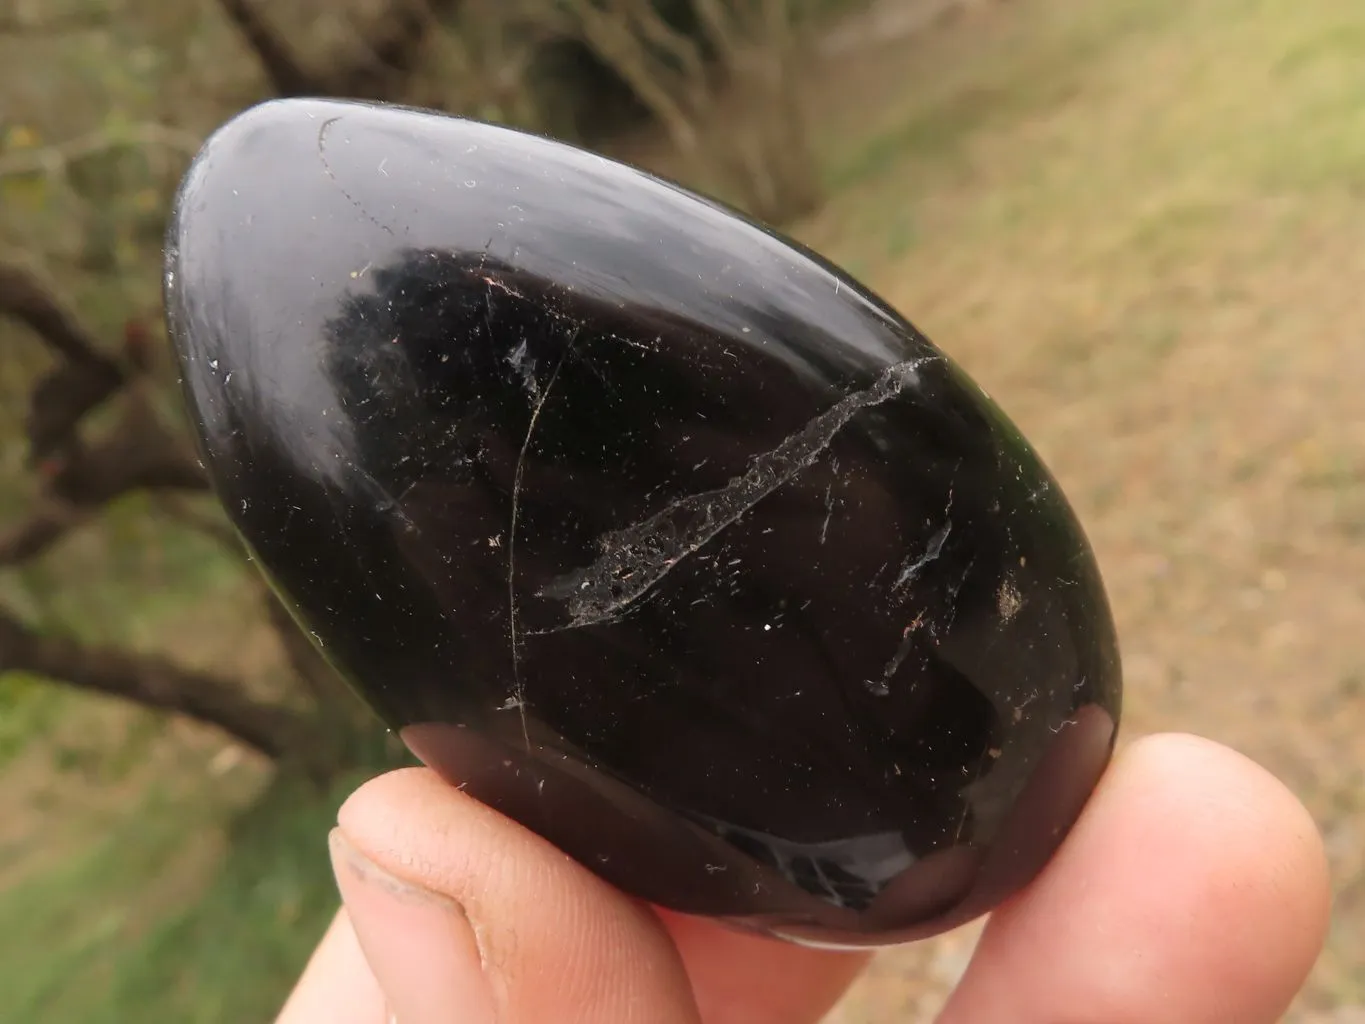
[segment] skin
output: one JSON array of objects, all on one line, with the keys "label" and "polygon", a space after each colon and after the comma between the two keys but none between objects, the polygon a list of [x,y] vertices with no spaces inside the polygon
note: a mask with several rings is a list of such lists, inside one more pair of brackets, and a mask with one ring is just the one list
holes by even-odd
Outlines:
[{"label": "skin", "polygon": [[[343,807],[329,845],[344,905],[277,1020],[281,1024],[816,1024],[866,964],[867,954],[814,951],[730,932],[705,921],[660,912],[621,895],[537,837],[417,768],[383,775],[360,788]],[[1035,884],[995,912],[939,1024],[999,1021],[1015,1024],[1272,1024],[1280,1019],[1322,948],[1329,920],[1330,890],[1322,842],[1309,814],[1285,787],[1260,767],[1225,747],[1188,735],[1156,735],[1134,742],[1115,760],[1072,833]]]}]

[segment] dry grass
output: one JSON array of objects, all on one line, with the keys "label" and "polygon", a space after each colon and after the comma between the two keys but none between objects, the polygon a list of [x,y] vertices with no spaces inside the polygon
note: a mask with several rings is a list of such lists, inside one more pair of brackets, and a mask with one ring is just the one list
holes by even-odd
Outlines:
[{"label": "dry grass", "polygon": [[[1234,0],[1185,5],[1156,0],[1113,0],[1105,6],[1031,0],[970,17],[866,63],[858,73],[882,119],[871,148],[849,147],[842,195],[802,236],[860,274],[948,350],[1000,401],[1055,469],[1094,540],[1114,602],[1126,656],[1127,735],[1169,729],[1197,731],[1228,743],[1269,767],[1301,795],[1326,833],[1339,893],[1331,942],[1292,1020],[1365,1002],[1365,538],[1365,243],[1365,10],[1348,0],[1287,4]],[[849,1023],[927,1021],[970,950],[971,931],[886,956],[844,1009]]]}]

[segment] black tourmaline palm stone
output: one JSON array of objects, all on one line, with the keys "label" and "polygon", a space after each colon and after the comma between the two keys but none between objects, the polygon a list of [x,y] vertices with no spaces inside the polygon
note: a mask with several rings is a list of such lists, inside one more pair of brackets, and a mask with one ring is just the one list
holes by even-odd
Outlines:
[{"label": "black tourmaline palm stone", "polygon": [[945,355],[864,287],[808,251],[693,193],[590,153],[511,130],[402,108],[291,99],[254,107],[215,133],[185,177],[169,238],[164,292],[187,397],[217,494],[258,563],[333,663],[426,764],[636,897],[799,941],[863,946],[927,936],[986,911],[1035,876],[1068,830],[1108,761],[1120,711],[1120,672],[1114,626],[1090,547],[1056,483],[1011,422]]}]

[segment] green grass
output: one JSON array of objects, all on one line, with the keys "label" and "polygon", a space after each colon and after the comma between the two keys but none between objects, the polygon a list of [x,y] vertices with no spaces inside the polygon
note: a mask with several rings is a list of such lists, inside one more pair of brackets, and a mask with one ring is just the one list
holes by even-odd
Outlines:
[{"label": "green grass", "polygon": [[365,775],[359,772],[342,781],[325,799],[290,785],[275,786],[235,827],[222,871],[197,904],[165,919],[145,937],[137,954],[116,970],[110,1010],[90,1020],[117,1022],[139,1017],[145,1021],[152,1007],[161,1019],[207,1024],[220,1022],[270,1020],[295,980],[301,966],[336,909],[337,900],[326,852],[325,836],[335,821],[335,808]]},{"label": "green grass", "polygon": [[[124,813],[105,833],[92,832],[61,859],[0,893],[0,1019],[17,1024],[58,1021],[68,1024],[160,1024],[242,1024],[270,1021],[337,905],[324,842],[338,804],[367,774],[360,772],[339,781],[326,798],[287,782],[274,785],[244,814],[210,798],[168,800],[152,797]],[[205,870],[183,869],[184,860],[210,858]],[[178,886],[172,879],[167,893],[168,875],[189,874]]]}]

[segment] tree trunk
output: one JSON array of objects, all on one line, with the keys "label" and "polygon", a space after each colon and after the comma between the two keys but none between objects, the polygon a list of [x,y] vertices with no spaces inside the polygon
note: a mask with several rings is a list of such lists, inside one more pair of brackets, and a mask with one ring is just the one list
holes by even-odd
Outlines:
[{"label": "tree trunk", "polygon": [[328,753],[331,744],[302,714],[283,707],[251,700],[233,683],[210,674],[181,667],[163,658],[35,633],[12,616],[0,610],[0,672],[20,671],[43,677],[60,684],[121,698],[155,710],[177,713],[219,729],[237,741],[275,761],[297,764],[318,781],[324,780],[336,767]]}]

